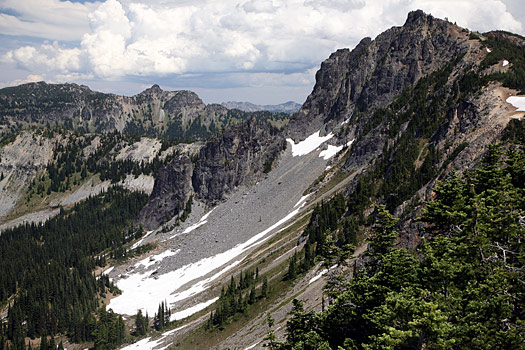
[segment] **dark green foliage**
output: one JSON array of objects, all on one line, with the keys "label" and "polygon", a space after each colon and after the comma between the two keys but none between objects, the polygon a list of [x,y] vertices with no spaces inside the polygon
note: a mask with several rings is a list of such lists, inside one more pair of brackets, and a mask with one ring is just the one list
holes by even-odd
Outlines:
[{"label": "dark green foliage", "polygon": [[525,144],[525,120],[511,119],[507,125],[504,131],[503,136],[503,141],[509,141],[515,143]]},{"label": "dark green foliage", "polygon": [[491,49],[491,51],[482,62],[480,66],[480,71],[497,63],[505,59],[512,63],[507,72],[503,73],[494,73],[488,76],[488,79],[502,82],[504,86],[518,90],[521,94],[525,94],[525,52],[522,48],[507,40],[499,38],[495,36],[490,36],[482,43]]},{"label": "dark green foliage", "polygon": [[165,302],[161,302],[159,305],[157,314],[156,312],[153,319],[153,323],[155,330],[159,331],[163,329],[170,323],[171,311],[168,306],[169,305]]},{"label": "dark green foliage", "polygon": [[111,311],[107,311],[103,308],[99,309],[97,314],[98,318],[95,331],[93,333],[94,338],[95,350],[111,350],[123,343],[125,336],[125,325],[122,316],[116,314]]},{"label": "dark green foliage", "polygon": [[[233,317],[237,314],[241,314],[246,312],[249,306],[255,304],[257,300],[256,295],[256,285],[258,281],[258,273],[251,271],[241,272],[238,283],[232,275],[230,282],[226,290],[222,289],[220,298],[217,302],[217,308],[211,315],[207,325],[209,328],[214,327],[223,328],[229,321]],[[268,283],[266,277],[262,287],[261,294],[263,293],[264,288],[268,289]],[[260,297],[266,297],[266,293],[265,295]]]},{"label": "dark green foliage", "polygon": [[[314,208],[310,221],[303,233],[304,236],[308,235],[308,242],[311,246],[315,245],[315,255],[325,256],[327,253],[328,255],[329,247],[327,240],[327,234],[337,228],[340,220],[346,209],[344,196],[341,192],[327,202],[322,202]],[[310,261],[307,265],[311,265]]]},{"label": "dark green foliage", "polygon": [[108,290],[116,294],[119,290],[110,283],[107,276],[102,276],[97,281],[92,273],[97,264],[105,264],[105,259],[101,257],[101,253],[110,251],[110,255],[121,257],[126,253],[122,246],[133,238],[126,235],[130,222],[137,214],[147,200],[147,196],[140,193],[131,193],[116,187],[102,194],[75,205],[71,210],[62,210],[59,215],[49,220],[43,225],[30,224],[3,231],[0,238],[0,299],[4,302],[15,293],[14,302],[9,312],[8,321],[8,338],[14,342],[22,335],[33,337],[68,333],[75,341],[91,340],[95,322],[90,314],[97,309],[97,295],[103,295]]},{"label": "dark green foliage", "polygon": [[146,335],[148,328],[149,324],[149,320],[146,312],[146,316],[143,315],[141,310],[140,309],[137,313],[135,321],[135,327],[136,325],[135,331],[135,335],[139,337],[142,336]]},{"label": "dark green foliage", "polygon": [[427,237],[414,253],[393,248],[396,221],[384,208],[378,207],[365,268],[355,271],[353,279],[327,292],[333,297],[334,303],[325,312],[306,314],[296,302],[286,329],[287,339],[279,349],[310,349],[312,343],[315,349],[388,349],[521,349],[525,338],[525,286],[523,282],[525,270],[525,248],[522,242],[525,231],[525,182],[522,177],[525,171],[525,153],[521,146],[504,147],[494,146],[489,149],[480,168],[460,176],[454,172],[435,188],[436,198],[427,204],[421,220],[425,223]]}]

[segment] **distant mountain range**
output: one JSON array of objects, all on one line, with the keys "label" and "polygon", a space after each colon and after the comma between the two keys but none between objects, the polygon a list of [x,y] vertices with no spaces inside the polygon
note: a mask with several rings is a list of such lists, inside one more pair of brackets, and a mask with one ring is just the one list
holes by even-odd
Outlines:
[{"label": "distant mountain range", "polygon": [[291,113],[295,113],[300,109],[301,105],[293,101],[289,101],[281,104],[275,105],[258,105],[248,102],[243,102],[230,101],[221,103],[221,105],[229,109],[236,109],[247,112],[266,111],[274,112]]}]

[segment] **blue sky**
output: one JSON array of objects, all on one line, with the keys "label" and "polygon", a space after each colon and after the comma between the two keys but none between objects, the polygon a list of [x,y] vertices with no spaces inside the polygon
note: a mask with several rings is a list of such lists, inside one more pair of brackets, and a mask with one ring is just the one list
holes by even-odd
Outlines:
[{"label": "blue sky", "polygon": [[96,90],[131,96],[156,83],[166,90],[188,89],[197,92],[206,103],[234,100],[265,104],[273,104],[292,100],[302,103],[313,88],[315,74],[321,62],[338,48],[353,47],[365,36],[373,37],[392,26],[403,24],[409,11],[419,9],[473,30],[484,31],[502,29],[525,35],[525,8],[521,0],[259,0],[102,0],[98,1],[24,0],[0,0],[0,87],[42,80],[52,83],[73,82],[87,85]]}]

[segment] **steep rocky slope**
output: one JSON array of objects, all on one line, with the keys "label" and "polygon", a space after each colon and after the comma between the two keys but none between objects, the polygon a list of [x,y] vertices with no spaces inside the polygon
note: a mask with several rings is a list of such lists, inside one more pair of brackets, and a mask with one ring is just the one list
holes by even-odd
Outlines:
[{"label": "steep rocky slope", "polygon": [[177,158],[170,164],[162,170],[156,180],[150,200],[139,216],[138,222],[148,229],[154,229],[168,220],[182,212],[191,195],[210,206],[215,205],[222,200],[234,189],[240,186],[249,186],[254,184],[264,173],[269,172],[285,146],[284,138],[265,123],[257,122],[254,118],[246,122],[229,129],[217,135],[211,140],[196,154],[191,157],[184,155]]},{"label": "steep rocky slope", "polygon": [[467,35],[460,35],[461,28],[426,14],[421,11],[410,12],[405,24],[401,27],[394,27],[386,31],[373,40],[365,37],[353,50],[345,49],[338,50],[322,63],[316,75],[316,84],[300,111],[290,121],[290,133],[292,137],[301,139],[322,128],[324,132],[359,111],[369,111],[386,106],[406,88],[411,86],[420,78],[440,68],[458,56],[467,52],[469,45]]}]

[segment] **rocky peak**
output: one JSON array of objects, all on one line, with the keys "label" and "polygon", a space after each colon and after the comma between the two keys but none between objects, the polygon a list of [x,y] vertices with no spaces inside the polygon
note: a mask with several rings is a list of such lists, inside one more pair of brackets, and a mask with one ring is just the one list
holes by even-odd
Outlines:
[{"label": "rocky peak", "polygon": [[163,93],[164,92],[160,87],[159,85],[155,84],[149,88],[141,92],[140,95],[159,95]]},{"label": "rocky peak", "polygon": [[421,11],[415,11],[410,13],[406,22],[402,27],[394,27],[377,36],[373,41],[369,38],[365,38],[352,50],[344,49],[338,50],[322,63],[316,75],[316,83],[312,92],[299,112],[291,119],[289,131],[291,137],[296,140],[303,139],[321,128],[322,133],[327,133],[353,113],[355,109],[362,111],[386,106],[407,87],[411,86],[424,76],[441,68],[453,59],[466,52],[468,47],[465,40],[449,35],[454,29],[452,24],[446,21],[434,18]]},{"label": "rocky peak", "polygon": [[430,15],[425,14],[422,10],[418,9],[419,10],[412,11],[408,13],[407,19],[404,25],[404,26],[411,25],[419,25],[422,21],[426,21],[428,19],[432,19],[434,18]]}]

